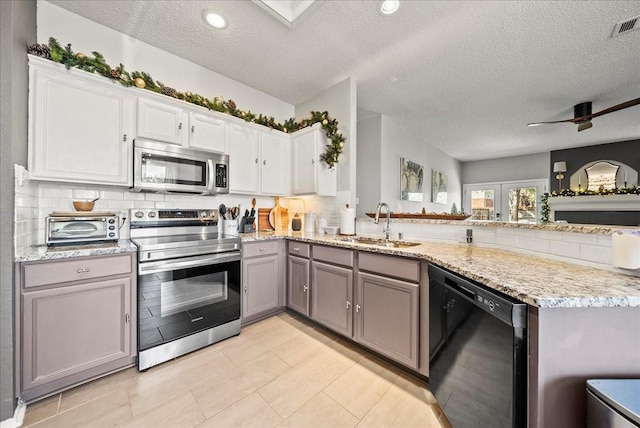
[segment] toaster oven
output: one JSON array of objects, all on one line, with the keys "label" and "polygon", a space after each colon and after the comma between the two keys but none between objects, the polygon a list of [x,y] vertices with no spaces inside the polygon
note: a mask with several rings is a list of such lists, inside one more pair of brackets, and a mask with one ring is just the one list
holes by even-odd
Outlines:
[{"label": "toaster oven", "polygon": [[89,243],[104,241],[116,241],[119,239],[120,219],[118,214],[112,213],[86,213],[60,214],[54,213],[46,218],[45,239],[47,245]]}]

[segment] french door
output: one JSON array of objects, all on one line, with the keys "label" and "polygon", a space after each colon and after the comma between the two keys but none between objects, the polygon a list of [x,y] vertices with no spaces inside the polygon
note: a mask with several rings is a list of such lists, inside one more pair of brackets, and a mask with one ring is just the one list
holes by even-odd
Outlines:
[{"label": "french door", "polygon": [[463,185],[463,210],[471,215],[471,220],[499,221],[533,223],[538,222],[540,217],[540,197],[548,190],[548,180],[544,179],[537,180],[515,181],[495,183],[467,184]]}]

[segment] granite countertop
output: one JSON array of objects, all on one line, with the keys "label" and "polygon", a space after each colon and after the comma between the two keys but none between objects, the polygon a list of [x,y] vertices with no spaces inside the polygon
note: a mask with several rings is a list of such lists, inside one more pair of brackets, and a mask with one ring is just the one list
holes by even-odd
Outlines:
[{"label": "granite countertop", "polygon": [[34,246],[24,253],[16,256],[15,262],[23,262],[40,261],[72,258],[88,256],[100,256],[123,253],[137,252],[137,248],[129,239],[121,239],[116,242],[97,243],[93,244],[74,245],[52,246],[40,245]]},{"label": "granite countertop", "polygon": [[476,281],[533,306],[544,308],[564,307],[640,307],[640,277],[574,264],[567,262],[473,244],[418,241],[421,245],[405,248],[391,248],[341,241],[340,237],[299,232],[260,232],[252,234],[241,234],[242,241],[247,243],[255,241],[286,238],[292,240],[412,258],[431,262]]}]

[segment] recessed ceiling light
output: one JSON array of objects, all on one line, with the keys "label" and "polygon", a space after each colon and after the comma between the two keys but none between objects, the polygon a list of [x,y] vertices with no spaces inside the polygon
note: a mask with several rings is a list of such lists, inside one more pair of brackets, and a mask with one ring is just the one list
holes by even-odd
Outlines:
[{"label": "recessed ceiling light", "polygon": [[398,10],[400,3],[398,0],[385,0],[381,2],[380,7],[380,12],[384,15],[390,15],[394,13]]},{"label": "recessed ceiling light", "polygon": [[227,27],[228,23],[226,19],[221,15],[215,12],[211,11],[205,11],[203,15],[206,22],[213,27],[219,29],[223,29]]}]

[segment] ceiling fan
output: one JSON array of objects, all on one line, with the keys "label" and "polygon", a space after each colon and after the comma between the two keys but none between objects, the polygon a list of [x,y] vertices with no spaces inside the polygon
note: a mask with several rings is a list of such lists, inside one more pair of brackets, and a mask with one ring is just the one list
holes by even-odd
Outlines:
[{"label": "ceiling fan", "polygon": [[591,120],[596,117],[600,116],[640,104],[640,97],[632,100],[616,105],[595,113],[592,113],[592,102],[584,102],[574,106],[574,118],[563,120],[542,122],[528,123],[527,126],[536,126],[548,124],[563,123],[571,123],[578,124],[578,132],[591,128],[593,126]]}]

